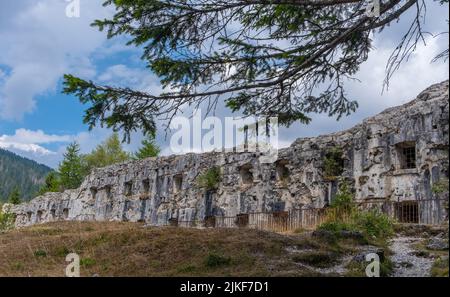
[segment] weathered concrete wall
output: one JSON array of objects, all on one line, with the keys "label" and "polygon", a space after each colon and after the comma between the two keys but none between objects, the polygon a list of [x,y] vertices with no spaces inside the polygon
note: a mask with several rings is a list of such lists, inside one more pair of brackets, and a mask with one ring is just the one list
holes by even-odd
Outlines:
[{"label": "weathered concrete wall", "polygon": [[[174,218],[180,221],[203,220],[206,216],[217,215],[233,216],[242,213],[286,210],[301,207],[322,207],[332,200],[340,181],[345,179],[353,185],[358,201],[393,201],[429,199],[433,197],[431,187],[433,183],[448,176],[449,126],[448,81],[429,87],[414,100],[402,106],[391,108],[346,131],[312,138],[297,139],[289,148],[280,150],[277,164],[261,164],[256,153],[208,153],[154,158],[121,164],[96,170],[85,180],[79,189],[58,193],[50,193],[13,208],[13,212],[17,215],[16,226],[23,226],[56,220],[95,220],[140,221],[155,225],[166,224],[169,219]],[[220,166],[222,173],[222,180],[216,192],[209,195],[195,184],[197,176],[214,166]],[[338,178],[325,177],[324,162],[327,152],[336,147],[342,149],[343,171]],[[403,148],[410,146],[416,154],[415,168],[405,169]],[[245,185],[239,170],[244,166],[249,166],[253,180]],[[281,179],[276,172],[284,169],[289,177]]]}]

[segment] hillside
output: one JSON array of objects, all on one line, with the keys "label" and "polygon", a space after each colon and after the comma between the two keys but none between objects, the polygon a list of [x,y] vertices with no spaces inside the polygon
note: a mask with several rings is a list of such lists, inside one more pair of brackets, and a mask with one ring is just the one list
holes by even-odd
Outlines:
[{"label": "hillside", "polygon": [[0,202],[5,201],[12,190],[16,186],[19,188],[24,200],[30,200],[44,182],[46,176],[52,169],[46,166],[31,160],[24,158],[13,153],[0,148]]},{"label": "hillside", "polygon": [[297,250],[304,250],[311,259],[315,259],[316,263],[308,259],[308,263],[322,267],[333,266],[337,258],[350,249],[345,247],[329,246],[325,243],[298,235],[289,236],[248,229],[194,229],[167,227],[161,228],[152,227],[143,228],[142,224],[130,223],[116,223],[58,222],[15,230],[0,235],[0,276],[64,276],[65,258],[67,254],[75,252],[81,257],[81,276],[97,275],[102,276],[316,276],[328,273],[326,271],[318,272],[314,268],[300,264],[301,259],[296,259]]},{"label": "hillside", "polygon": [[[337,237],[326,231],[317,231],[297,230],[297,232],[281,234],[244,228],[213,228],[199,229],[168,227],[145,227],[141,224],[125,222],[55,222],[0,233],[0,276],[63,276],[67,264],[65,260],[68,253],[77,253],[80,258],[80,276],[268,276],[365,276],[365,269],[367,264],[364,260],[367,253],[375,252],[380,255],[382,263],[380,268],[382,276],[392,275],[431,276],[448,276],[448,244],[446,250],[430,250],[424,246],[438,234],[448,234],[448,227],[412,226],[396,226],[397,235],[392,240],[393,244],[384,243],[377,240],[369,242],[359,236],[357,232],[350,232],[345,236]],[[397,245],[403,240],[409,240],[405,244]],[[412,235],[416,241],[410,243]]]}]

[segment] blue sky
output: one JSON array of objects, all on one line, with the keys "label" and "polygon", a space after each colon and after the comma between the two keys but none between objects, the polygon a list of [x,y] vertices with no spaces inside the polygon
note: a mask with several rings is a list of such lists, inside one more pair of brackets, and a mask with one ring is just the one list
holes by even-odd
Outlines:
[{"label": "blue sky", "polygon": [[[73,97],[61,94],[61,79],[64,73],[71,73],[87,79],[112,85],[124,85],[153,92],[160,91],[158,79],[145,68],[145,64],[140,59],[140,49],[126,47],[124,39],[106,40],[105,34],[89,26],[93,20],[111,15],[112,11],[101,6],[102,0],[80,0],[80,18],[68,18],[65,12],[68,2],[64,0],[1,0],[0,5],[0,146],[53,167],[57,166],[68,143],[75,140],[79,142],[84,153],[90,151],[110,134],[108,130],[100,128],[89,131],[82,121],[84,107]],[[357,75],[360,82],[348,82],[347,91],[352,99],[358,100],[360,107],[356,113],[338,122],[324,115],[312,115],[314,121],[308,126],[297,124],[290,128],[281,130],[280,141],[282,145],[288,145],[298,137],[313,136],[348,128],[365,118],[390,107],[410,101],[422,90],[431,84],[448,79],[448,62],[430,63],[431,59],[448,45],[448,34],[437,38],[426,35],[426,46],[420,45],[409,62],[398,71],[392,81],[389,91],[381,94],[384,69],[387,59],[411,21],[411,14],[403,16],[399,24],[374,37],[376,47]],[[430,1],[425,1],[429,3],[425,29],[433,33],[448,31],[448,7],[442,8]],[[157,138],[164,154],[171,154],[163,131]],[[131,144],[126,144],[126,149],[132,151],[138,147],[142,136],[138,133],[133,136]],[[216,115],[223,117],[230,114],[223,106],[219,106]]]}]

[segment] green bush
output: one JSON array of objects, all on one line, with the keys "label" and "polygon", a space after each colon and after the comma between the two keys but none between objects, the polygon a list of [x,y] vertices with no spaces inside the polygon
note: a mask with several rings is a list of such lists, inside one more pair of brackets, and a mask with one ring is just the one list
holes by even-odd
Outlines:
[{"label": "green bush", "polygon": [[227,257],[222,256],[214,253],[212,253],[208,255],[205,261],[205,265],[208,267],[212,268],[216,267],[225,266],[229,265],[231,263],[231,259]]},{"label": "green bush", "polygon": [[97,263],[96,262],[94,259],[90,258],[84,258],[80,260],[80,266],[83,267],[88,268],[93,266]]},{"label": "green bush", "polygon": [[329,219],[332,219],[332,221],[347,221],[353,214],[356,210],[355,204],[353,200],[353,195],[350,190],[348,184],[345,182],[341,184],[338,194],[337,193],[330,206],[332,210],[329,213]]},{"label": "green bush", "polygon": [[392,235],[394,233],[392,220],[386,215],[375,209],[372,210],[356,212],[355,217],[355,221],[356,227],[366,235],[366,236],[378,238],[386,238]]},{"label": "green bush", "polygon": [[338,193],[327,211],[327,217],[324,223],[319,226],[318,229],[325,230],[335,233],[337,236],[342,231],[359,231],[365,235],[366,239],[371,238],[385,239],[393,234],[393,222],[389,217],[376,209],[363,211],[358,209],[353,201],[353,196],[347,184],[343,182]]},{"label": "green bush", "polygon": [[217,189],[221,180],[221,175],[220,168],[218,167],[212,167],[202,174],[197,177],[197,185],[201,188],[203,188],[207,190],[213,190]]},{"label": "green bush", "polygon": [[0,232],[9,230],[13,228],[14,226],[15,219],[15,215],[11,213],[3,213],[2,209],[2,205],[0,203]]},{"label": "green bush", "polygon": [[432,192],[435,194],[440,194],[445,193],[449,191],[449,180],[447,179],[441,179],[433,184],[432,187]]},{"label": "green bush", "polygon": [[341,222],[331,221],[329,221],[322,224],[318,227],[319,230],[323,230],[332,232],[336,234],[340,233],[342,231],[355,231],[356,229],[355,225],[347,223]]},{"label": "green bush", "polygon": [[43,250],[39,250],[41,249],[37,250],[34,252],[34,256],[37,257],[45,257],[47,256],[47,252]]},{"label": "green bush", "polygon": [[343,169],[343,161],[342,157],[343,153],[342,149],[338,147],[337,147],[330,149],[325,155],[325,157],[323,161],[324,171],[324,176],[327,178],[334,178],[334,177],[342,175]]}]

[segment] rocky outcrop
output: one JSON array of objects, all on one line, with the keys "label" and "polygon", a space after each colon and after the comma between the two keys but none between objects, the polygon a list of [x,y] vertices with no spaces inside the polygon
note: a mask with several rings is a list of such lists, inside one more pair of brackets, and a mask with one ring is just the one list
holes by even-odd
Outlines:
[{"label": "rocky outcrop", "polygon": [[[449,126],[448,81],[429,87],[414,100],[404,105],[388,109],[348,130],[318,137],[297,139],[290,147],[279,150],[278,161],[272,164],[260,163],[258,153],[220,153],[190,154],[155,158],[120,164],[96,170],[89,175],[79,189],[58,193],[50,193],[11,209],[16,215],[16,226],[23,226],[56,220],[93,220],[140,221],[155,225],[166,225],[169,220],[188,221],[202,220],[210,216],[234,216],[242,213],[279,211],[304,207],[323,207],[332,200],[341,182],[345,179],[355,189],[356,199],[361,202],[385,206],[406,201],[431,201],[437,197],[432,190],[432,185],[443,178],[448,178]],[[198,176],[214,166],[220,167],[222,177],[216,191],[206,191],[198,186],[196,182]],[[433,202],[428,208],[422,207],[418,217],[422,220],[443,220],[442,204]]]}]

